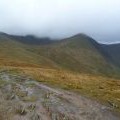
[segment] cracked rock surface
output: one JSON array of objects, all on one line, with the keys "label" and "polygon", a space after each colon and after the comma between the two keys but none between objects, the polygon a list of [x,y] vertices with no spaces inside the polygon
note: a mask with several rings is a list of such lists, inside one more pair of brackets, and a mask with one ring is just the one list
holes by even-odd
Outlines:
[{"label": "cracked rock surface", "polygon": [[74,93],[54,88],[49,87],[29,78],[29,77],[22,75],[18,74],[18,75],[4,71],[0,73],[0,120],[120,120],[120,116],[117,115],[111,112],[108,107],[101,105],[98,103],[87,98],[81,96]]}]

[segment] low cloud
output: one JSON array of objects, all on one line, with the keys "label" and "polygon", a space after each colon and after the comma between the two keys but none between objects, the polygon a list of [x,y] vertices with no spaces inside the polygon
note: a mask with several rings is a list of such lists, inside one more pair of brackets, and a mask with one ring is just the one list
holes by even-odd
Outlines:
[{"label": "low cloud", "polygon": [[120,37],[119,33],[120,29],[120,0],[1,0],[0,3],[0,31],[6,32],[12,34],[17,34],[21,35],[32,34],[42,37],[46,37],[45,36],[53,38],[62,38],[70,36],[79,33],[85,33],[91,36],[100,42],[120,42]]}]

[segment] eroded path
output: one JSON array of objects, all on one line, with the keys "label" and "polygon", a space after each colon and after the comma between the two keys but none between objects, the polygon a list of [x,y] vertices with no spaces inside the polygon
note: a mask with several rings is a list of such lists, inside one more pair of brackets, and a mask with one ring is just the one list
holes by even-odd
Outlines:
[{"label": "eroded path", "polygon": [[17,75],[9,73],[10,72],[2,71],[4,72],[0,72],[0,120],[120,120],[120,117],[114,114],[106,107],[94,101],[93,101],[81,96],[74,93],[49,87],[33,80],[23,75]]}]

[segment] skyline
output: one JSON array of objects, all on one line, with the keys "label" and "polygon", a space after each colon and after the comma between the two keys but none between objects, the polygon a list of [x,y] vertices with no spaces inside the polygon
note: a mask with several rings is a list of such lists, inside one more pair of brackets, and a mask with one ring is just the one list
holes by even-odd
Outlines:
[{"label": "skyline", "polygon": [[1,0],[0,3],[0,31],[3,32],[11,34],[20,35],[26,35],[30,34],[35,35],[41,37],[46,37],[55,38],[59,39],[64,38],[80,33],[84,33],[92,37],[99,42],[106,43],[115,43],[120,42],[120,37],[119,33],[120,29],[120,1],[118,0],[83,0],[85,1],[79,0],[65,0],[67,1],[61,0],[13,0]]}]

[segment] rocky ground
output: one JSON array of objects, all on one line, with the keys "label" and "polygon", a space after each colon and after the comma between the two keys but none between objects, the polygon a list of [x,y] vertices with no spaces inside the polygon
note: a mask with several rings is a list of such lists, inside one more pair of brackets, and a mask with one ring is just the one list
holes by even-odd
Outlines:
[{"label": "rocky ground", "polygon": [[81,96],[74,93],[62,90],[49,87],[38,82],[24,75],[17,74],[11,73],[7,71],[1,71],[0,74],[0,120],[120,120],[120,116],[116,114],[111,112],[111,108],[101,105],[98,103],[87,98]]}]

